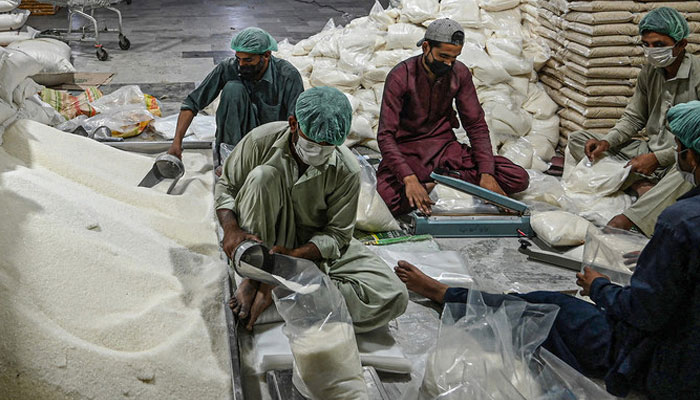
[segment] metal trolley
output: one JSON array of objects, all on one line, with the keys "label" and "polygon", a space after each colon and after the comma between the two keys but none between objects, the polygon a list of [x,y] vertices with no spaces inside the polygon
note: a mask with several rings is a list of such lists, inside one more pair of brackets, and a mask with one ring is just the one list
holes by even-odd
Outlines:
[{"label": "metal trolley", "polygon": [[[66,7],[68,11],[68,29],[62,29],[57,28],[46,30],[40,33],[39,37],[50,37],[65,41],[95,42],[96,56],[100,61],[104,61],[108,59],[108,53],[103,47],[100,38],[100,33],[118,33],[119,37],[119,47],[123,50],[128,50],[131,44],[127,37],[122,33],[122,17],[121,12],[113,6],[123,0],[40,0],[40,2],[50,4],[61,7]],[[103,9],[108,10],[116,14],[118,19],[118,29],[108,29],[105,23],[104,29],[100,30],[98,26],[98,19],[94,15],[95,9]],[[85,22],[82,27],[75,30],[73,28],[73,17],[82,18]],[[131,4],[131,0],[126,0],[127,4]]]}]

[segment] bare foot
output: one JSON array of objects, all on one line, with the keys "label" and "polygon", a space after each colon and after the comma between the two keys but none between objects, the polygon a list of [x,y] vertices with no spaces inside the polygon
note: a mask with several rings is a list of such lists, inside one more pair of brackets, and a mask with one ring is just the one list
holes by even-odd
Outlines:
[{"label": "bare foot", "polygon": [[246,328],[247,330],[252,331],[254,325],[257,319],[263,312],[266,309],[274,302],[271,295],[272,286],[268,284],[261,283],[258,289],[254,300],[250,310],[250,316]]},{"label": "bare foot", "polygon": [[233,297],[230,299],[229,306],[237,317],[243,319],[247,317],[248,315],[258,289],[258,283],[247,278],[245,278],[236,290]]},{"label": "bare foot", "polygon": [[426,275],[413,265],[403,260],[398,262],[398,266],[394,268],[396,275],[406,284],[406,288],[429,299],[439,303],[443,303],[445,293],[449,287]]},{"label": "bare foot", "polygon": [[629,230],[636,225],[627,217],[623,214],[619,214],[613,218],[608,222],[607,226],[614,228],[625,230]]},{"label": "bare foot", "polygon": [[655,186],[655,184],[650,181],[646,180],[643,180],[636,182],[630,186],[630,189],[634,191],[637,195],[637,197],[641,197]]}]

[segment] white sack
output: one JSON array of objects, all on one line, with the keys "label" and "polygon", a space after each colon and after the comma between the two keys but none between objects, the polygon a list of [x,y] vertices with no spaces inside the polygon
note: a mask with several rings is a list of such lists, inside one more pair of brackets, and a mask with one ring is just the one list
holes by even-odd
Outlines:
[{"label": "white sack", "polygon": [[15,121],[17,112],[15,108],[0,98],[0,146],[3,142],[2,138],[6,128],[13,122]]},{"label": "white sack", "polygon": [[20,4],[20,0],[0,0],[0,12],[2,13],[9,12],[16,9],[19,5]]},{"label": "white sack", "polygon": [[480,7],[487,11],[495,12],[507,10],[512,9],[516,7],[520,4],[520,0],[479,0]]},{"label": "white sack", "polygon": [[416,24],[420,24],[429,19],[434,19],[439,9],[439,5],[438,0],[403,0],[401,3],[401,18]]},{"label": "white sack", "polygon": [[20,105],[28,98],[38,93],[45,88],[43,86],[38,84],[30,78],[25,78],[15,89],[13,92],[13,101],[16,105]]},{"label": "white sack", "polygon": [[526,138],[530,143],[534,150],[534,154],[545,162],[549,162],[554,157],[555,153],[555,146],[552,145],[546,137],[538,135],[533,135],[531,134],[526,136]]},{"label": "white sack", "polygon": [[605,196],[614,193],[619,190],[629,175],[631,167],[625,167],[627,162],[614,159],[610,157],[606,157],[597,161],[590,167],[586,166],[587,159],[585,156],[573,170],[569,176],[563,180],[564,186],[567,190],[578,193],[596,194],[600,196]]},{"label": "white sack", "polygon": [[531,218],[531,225],[537,236],[551,246],[571,246],[584,244],[587,230],[591,223],[584,219],[576,215],[563,211],[549,211],[534,213]]},{"label": "white sack", "polygon": [[542,136],[547,138],[551,144],[555,147],[558,145],[560,137],[560,120],[559,116],[555,115],[548,119],[538,119],[536,118],[532,120],[532,125],[530,133],[528,136]]},{"label": "white sack", "polygon": [[71,55],[71,48],[65,43],[56,39],[46,38],[33,39],[21,41],[17,41],[10,44],[7,48],[17,49],[23,51],[36,59],[42,66],[41,72],[45,73],[60,72],[72,72],[76,71],[70,61]]},{"label": "white sack", "polygon": [[482,26],[479,7],[477,0],[442,0],[440,3],[440,7],[439,16],[442,18],[449,18],[454,20],[461,24],[463,28],[478,28]]},{"label": "white sack", "polygon": [[347,72],[342,71],[338,69],[333,69],[319,68],[315,65],[310,78],[310,82],[314,87],[321,86],[326,86],[335,87],[343,91],[353,91],[360,85],[360,76]]},{"label": "white sack", "polygon": [[371,62],[376,67],[387,67],[392,68],[402,61],[414,56],[422,53],[419,48],[415,47],[408,49],[402,49],[404,48],[389,50],[382,50],[375,52]]},{"label": "white sack", "polygon": [[41,65],[31,56],[21,51],[12,49],[6,49],[0,48],[0,98],[9,103],[12,102],[13,93],[16,87],[27,77],[37,74],[41,69]]},{"label": "white sack", "polygon": [[337,29],[334,22],[332,18],[328,20],[322,31],[306,39],[302,40],[295,44],[292,54],[296,56],[301,56],[308,55],[309,53],[315,46],[319,41],[324,40],[328,36],[333,34]]},{"label": "white sack", "polygon": [[504,144],[499,151],[499,155],[507,158],[514,163],[526,169],[531,168],[534,152],[531,144],[524,138],[520,138],[516,141],[509,141]]},{"label": "white sack", "polygon": [[487,85],[493,85],[510,80],[510,76],[506,70],[500,65],[495,63],[488,55],[480,45],[472,43],[465,42],[462,52],[458,58],[459,60],[472,70],[474,77],[481,81]]},{"label": "white sack", "polygon": [[376,189],[376,173],[371,165],[365,159],[360,156],[358,160],[362,168],[361,172],[360,191],[357,213],[357,217],[356,228],[369,232],[381,232],[401,229]]},{"label": "white sack", "polygon": [[28,29],[24,32],[14,31],[10,31],[0,32],[0,46],[6,46],[16,41],[32,39],[40,32],[30,27],[25,27]]},{"label": "white sack", "polygon": [[388,31],[386,37],[386,50],[399,49],[406,49],[415,50],[417,42],[424,37],[425,31],[427,29],[408,23],[397,23],[388,27]]},{"label": "white sack", "polygon": [[528,89],[528,97],[523,106],[524,109],[532,114],[535,119],[545,120],[554,116],[559,107],[549,96],[541,86],[541,84],[530,83]]},{"label": "white sack", "polygon": [[25,23],[30,14],[30,10],[15,10],[10,13],[4,13],[0,14],[0,31],[16,30],[22,27]]},{"label": "white sack", "polygon": [[40,96],[38,94],[34,94],[25,100],[19,108],[17,115],[17,119],[25,119],[35,121],[45,125],[55,126],[66,121],[66,119],[56,110],[50,105],[42,101]]},{"label": "white sack", "polygon": [[517,75],[528,74],[532,72],[533,66],[532,60],[525,59],[522,50],[522,38],[492,38],[488,39],[486,44],[488,53],[495,62],[501,64],[510,75]]}]

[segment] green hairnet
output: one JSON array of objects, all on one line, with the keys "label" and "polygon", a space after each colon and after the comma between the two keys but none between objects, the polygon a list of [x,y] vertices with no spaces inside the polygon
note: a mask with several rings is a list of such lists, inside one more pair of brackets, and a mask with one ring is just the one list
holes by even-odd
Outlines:
[{"label": "green hairnet", "polygon": [[687,103],[679,104],[671,108],[667,115],[671,131],[685,147],[692,149],[700,154],[700,101],[695,100]]},{"label": "green hairnet", "polygon": [[667,35],[674,39],[677,42],[689,36],[690,32],[689,26],[684,17],[679,12],[672,8],[668,7],[663,7],[652,10],[644,17],[640,23],[639,28],[640,35],[650,31]]},{"label": "green hairnet", "polygon": [[268,51],[277,51],[278,49],[276,40],[267,32],[257,27],[250,27],[243,30],[234,37],[231,42],[231,47],[234,51],[256,54],[262,54]]},{"label": "green hairnet", "polygon": [[347,97],[336,88],[322,86],[312,88],[301,93],[296,102],[295,114],[302,132],[310,139],[318,143],[327,142],[337,146],[343,144],[350,130],[352,118],[352,107]]}]

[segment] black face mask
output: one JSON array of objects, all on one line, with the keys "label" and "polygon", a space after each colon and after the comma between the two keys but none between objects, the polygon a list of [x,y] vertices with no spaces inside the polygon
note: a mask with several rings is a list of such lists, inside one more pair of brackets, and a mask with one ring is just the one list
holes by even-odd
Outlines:
[{"label": "black face mask", "polygon": [[[433,55],[433,60],[429,62],[426,56],[426,64],[431,71],[438,77],[444,76],[452,70],[452,65],[449,65],[443,62],[437,61]],[[432,55],[432,48],[429,54]]]},{"label": "black face mask", "polygon": [[264,66],[264,61],[261,59],[259,63],[255,65],[247,65],[245,66],[239,65],[239,76],[244,79],[248,80],[252,80],[259,75],[262,70]]}]

